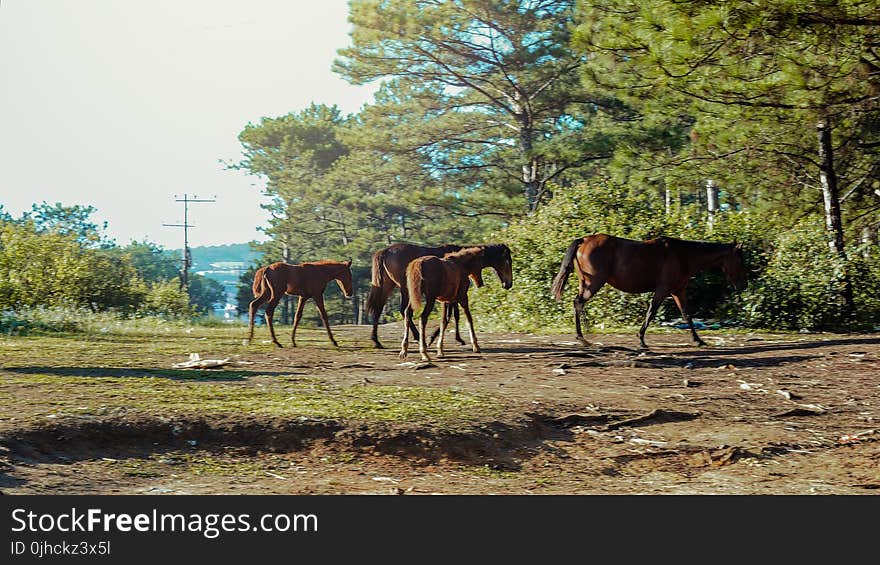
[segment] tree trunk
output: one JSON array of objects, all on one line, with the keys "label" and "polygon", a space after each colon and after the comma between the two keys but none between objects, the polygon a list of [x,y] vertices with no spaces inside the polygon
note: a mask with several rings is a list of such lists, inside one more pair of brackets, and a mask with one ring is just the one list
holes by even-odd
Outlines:
[{"label": "tree trunk", "polygon": [[708,216],[708,231],[713,231],[715,219],[715,216],[719,209],[719,190],[713,179],[708,179],[706,182],[707,204]]},{"label": "tree trunk", "polygon": [[521,168],[527,207],[527,212],[530,216],[537,210],[540,185],[538,177],[538,165],[537,161],[532,154],[533,148],[533,130],[526,116],[522,116],[519,130],[520,146],[520,153],[523,158]]},{"label": "tree trunk", "polygon": [[[845,264],[846,259],[838,183],[834,167],[830,125],[827,120],[817,123],[820,165],[820,180],[823,196],[826,228],[829,233],[829,246],[832,252],[836,253]],[[844,274],[843,296],[846,310],[849,314],[854,311],[854,307],[852,287],[847,270]]]},{"label": "tree trunk", "polygon": [[527,108],[519,107],[515,118],[519,123],[519,152],[522,158],[521,168],[522,172],[522,181],[526,198],[526,212],[531,216],[538,208],[538,200],[542,183],[538,178],[538,161],[532,153],[534,148],[533,139],[535,131]]}]

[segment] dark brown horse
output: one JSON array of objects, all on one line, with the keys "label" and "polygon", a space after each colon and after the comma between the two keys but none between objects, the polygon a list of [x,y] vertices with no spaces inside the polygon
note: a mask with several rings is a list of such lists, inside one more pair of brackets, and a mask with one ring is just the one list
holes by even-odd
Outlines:
[{"label": "dark brown horse", "polygon": [[261,268],[256,271],[253,284],[253,292],[255,299],[249,303],[249,332],[248,343],[253,339],[255,313],[265,303],[265,316],[273,343],[282,348],[275,335],[273,324],[274,310],[284,294],[299,296],[291,337],[292,345],[296,348],[295,335],[306,301],[314,299],[329,338],[334,346],[338,346],[332,334],[324,305],[323,294],[328,282],[335,279],[346,297],[350,297],[353,291],[352,284],[351,260],[343,262],[329,261],[307,262],[293,265],[282,262],[277,262]]},{"label": "dark brown horse", "polygon": [[[368,313],[372,316],[371,340],[376,348],[383,348],[377,336],[378,324],[382,309],[395,288],[399,288],[401,293],[400,312],[404,315],[409,303],[408,292],[406,288],[406,268],[411,261],[419,257],[428,256],[441,257],[448,253],[459,251],[463,246],[452,244],[430,247],[406,243],[395,243],[375,252],[372,257],[372,268],[371,287],[366,304]],[[455,307],[452,312],[455,316],[456,341],[464,345],[458,330],[458,311]],[[418,330],[412,324],[410,328],[414,336],[419,336]],[[436,332],[431,341],[436,337]],[[482,284],[481,279],[478,284]]]},{"label": "dark brown horse", "polygon": [[468,291],[471,279],[477,281],[478,287],[482,285],[481,269],[492,266],[506,290],[512,287],[512,260],[509,248],[503,244],[489,244],[484,246],[466,248],[446,255],[442,258],[431,256],[418,257],[410,262],[406,270],[406,284],[410,306],[405,309],[404,331],[399,358],[406,358],[414,308],[423,307],[419,320],[419,349],[422,361],[430,361],[427,351],[426,330],[427,320],[437,300],[442,303],[439,338],[437,342],[437,356],[443,358],[443,344],[448,318],[447,313],[450,305],[460,304],[468,323],[469,335],[473,352],[480,352],[468,301]]},{"label": "dark brown horse", "polygon": [[665,298],[672,297],[690,328],[693,340],[699,345],[705,345],[696,332],[687,307],[686,288],[690,279],[699,272],[714,267],[720,268],[737,291],[746,287],[746,272],[741,244],[691,241],[662,237],[645,241],[636,241],[603,234],[597,234],[574,239],[566,252],[552,286],[552,293],[558,301],[561,297],[569,274],[574,267],[580,283],[579,290],[574,300],[574,311],[577,340],[585,341],[581,329],[584,305],[607,283],[623,292],[636,293],[654,292],[653,299],[639,333],[640,344],[645,347],[644,335],[657,310]]}]

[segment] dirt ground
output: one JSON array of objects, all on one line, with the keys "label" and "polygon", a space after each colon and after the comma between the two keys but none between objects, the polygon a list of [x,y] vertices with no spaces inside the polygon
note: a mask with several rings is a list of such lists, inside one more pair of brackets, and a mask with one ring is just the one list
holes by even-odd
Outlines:
[{"label": "dirt ground", "polygon": [[[144,422],[123,419],[114,424],[121,436],[104,431],[90,439],[87,430],[32,429],[23,421],[0,437],[0,488],[4,493],[207,494],[878,494],[880,479],[880,335],[728,333],[705,332],[706,347],[693,347],[686,332],[652,329],[647,337],[650,350],[639,350],[635,334],[594,334],[586,347],[563,335],[480,333],[481,354],[447,340],[447,356],[422,365],[415,350],[405,362],[398,359],[399,325],[383,325],[379,334],[388,349],[369,350],[364,326],[333,328],[342,347],[333,350],[316,332],[296,348],[270,349],[264,342],[236,357],[236,363],[270,375],[310,372],[338,383],[365,386],[412,385],[477,392],[504,407],[498,416],[455,433],[398,424],[378,427],[348,422],[320,423],[300,419],[291,440],[290,423],[278,419],[202,422],[165,441]],[[130,441],[139,426],[144,427],[143,442]],[[32,393],[22,387],[20,399]]]}]

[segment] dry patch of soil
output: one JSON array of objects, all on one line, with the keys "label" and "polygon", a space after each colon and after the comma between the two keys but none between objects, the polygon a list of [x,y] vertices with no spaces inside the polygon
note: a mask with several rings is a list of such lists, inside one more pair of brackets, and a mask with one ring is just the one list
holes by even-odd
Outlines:
[{"label": "dry patch of soil", "polygon": [[[0,392],[7,407],[0,415],[0,489],[6,493],[233,494],[237,493],[516,494],[877,494],[880,489],[880,335],[704,333],[708,347],[694,348],[685,332],[649,332],[650,351],[638,350],[636,335],[594,335],[586,348],[562,335],[480,333],[482,354],[447,340],[447,356],[424,365],[413,355],[407,363],[397,358],[398,326],[390,323],[379,332],[388,349],[370,349],[366,327],[333,327],[341,348],[330,348],[321,330],[302,331],[296,348],[277,349],[261,341],[245,348],[238,333],[174,346],[131,344],[132,362],[113,361],[113,368],[84,346],[61,364],[45,359],[0,364]],[[206,358],[230,358],[220,372],[201,371],[193,380],[170,366],[185,359],[187,349]],[[144,384],[112,398],[106,384],[122,378]],[[263,410],[234,402],[239,396],[255,400],[264,389],[272,400]],[[283,399],[310,400],[287,410]],[[344,399],[345,409],[320,401]],[[418,409],[410,415],[402,410],[410,403]],[[1,345],[14,347],[14,337]]]}]

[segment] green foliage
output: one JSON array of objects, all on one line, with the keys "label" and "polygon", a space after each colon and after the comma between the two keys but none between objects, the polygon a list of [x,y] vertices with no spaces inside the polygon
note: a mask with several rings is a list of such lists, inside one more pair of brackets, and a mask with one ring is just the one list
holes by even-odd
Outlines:
[{"label": "green foliage", "polygon": [[[591,88],[605,88],[648,115],[691,115],[690,143],[654,163],[654,171],[665,161],[666,168],[696,180],[713,179],[731,194],[736,205],[768,209],[790,215],[792,222],[814,212],[821,205],[817,123],[831,129],[835,150],[833,170],[843,192],[849,193],[841,215],[851,235],[865,227],[876,232],[876,221],[869,212],[878,208],[872,192],[879,187],[880,154],[875,150],[880,132],[880,59],[875,49],[880,38],[875,1],[862,0],[835,0],[827,2],[794,2],[790,0],[759,0],[752,2],[706,2],[699,0],[596,0],[579,4],[579,24],[574,35],[573,49],[588,56],[582,71]],[[645,165],[637,159],[625,159],[622,166]]]},{"label": "green foliage", "polygon": [[[711,231],[699,204],[680,205],[666,213],[664,200],[656,192],[640,190],[610,182],[598,183],[567,188],[556,187],[554,200],[532,217],[514,224],[496,237],[511,245],[514,261],[514,287],[507,292],[492,283],[474,292],[475,312],[480,322],[497,328],[531,331],[538,329],[570,332],[573,328],[571,303],[577,288],[576,275],[570,274],[564,298],[558,303],[551,298],[550,288],[566,249],[575,238],[595,233],[603,233],[640,240],[665,235],[684,239],[743,243],[753,284],[747,295],[737,295],[719,271],[708,271],[694,278],[688,288],[689,306],[696,317],[731,319],[743,324],[775,328],[793,327],[772,316],[760,318],[755,315],[778,289],[773,287],[772,244],[783,230],[784,222],[774,214],[760,215],[745,211],[719,214]],[[607,285],[586,305],[587,317],[596,328],[641,324],[651,296],[623,293]],[[784,248],[781,255],[797,263],[786,275],[794,279],[798,269],[807,270],[811,264],[805,259],[817,250],[812,247],[801,261]],[[657,319],[676,319],[681,315],[670,300]],[[806,308],[818,306],[814,300],[793,313],[800,320],[813,315]],[[811,328],[823,327],[828,318],[823,318]],[[872,270],[874,279],[880,274],[875,265]],[[871,295],[867,283],[862,294]],[[791,249],[801,251],[802,247],[795,243]],[[842,312],[840,304],[834,312]],[[880,290],[875,281],[873,289]]]},{"label": "green foliage", "polygon": [[39,231],[32,221],[0,223],[0,308],[13,308],[43,306],[82,306],[94,310],[116,308],[127,311],[137,304],[144,291],[144,287],[132,265],[121,260],[109,250],[84,247],[75,233],[63,234],[57,231]]},{"label": "green foliage", "polygon": [[[830,250],[823,230],[819,227],[821,218],[810,218],[781,233],[771,248],[766,249],[766,266],[751,286],[737,301],[737,311],[742,322],[751,327],[773,328],[797,330],[842,329],[872,329],[880,316],[880,259],[875,248],[871,255],[865,249],[853,248],[845,261]],[[840,298],[845,276],[849,276],[855,290],[856,311],[848,315]]]},{"label": "green foliage", "polygon": [[219,303],[225,305],[226,297],[223,285],[214,280],[198,274],[191,274],[189,281],[189,301],[195,312],[204,313],[211,313],[215,304]]},{"label": "green foliage", "polygon": [[384,119],[385,124],[376,135],[397,153],[416,152],[425,159],[425,166],[439,177],[456,179],[460,190],[480,190],[488,185],[495,193],[518,197],[506,213],[534,211],[549,195],[547,182],[559,181],[588,166],[592,160],[608,158],[618,132],[611,122],[630,112],[610,96],[597,97],[580,86],[577,70],[584,58],[568,47],[574,12],[574,1],[528,2],[520,0],[462,0],[430,2],[356,0],[350,4],[352,46],[342,49],[333,69],[355,84],[385,79],[375,107],[367,111],[371,119]]},{"label": "green foliage", "polygon": [[178,260],[168,256],[168,252],[158,245],[149,241],[137,242],[133,241],[123,248],[115,248],[120,260],[131,263],[137,273],[138,277],[147,282],[167,281],[178,277]]},{"label": "green foliage", "polygon": [[[7,328],[34,328],[46,330],[74,331],[79,311],[112,312],[122,316],[149,315],[167,315],[175,318],[188,317],[193,314],[186,295],[179,288],[175,269],[164,260],[161,248],[148,242],[133,243],[126,247],[95,245],[102,240],[82,236],[90,231],[62,229],[59,225],[49,226],[46,213],[36,221],[26,214],[20,219],[0,221],[0,311],[5,312]],[[196,295],[199,304],[216,299],[218,283],[198,285],[205,290]],[[75,206],[70,209],[88,212],[85,217],[94,209]]]},{"label": "green foliage", "polygon": [[193,314],[193,308],[190,304],[189,298],[177,280],[154,283],[149,289],[139,310],[140,315],[163,315],[173,319],[190,318]]},{"label": "green foliage", "polygon": [[97,211],[96,207],[79,205],[65,206],[57,202],[53,206],[43,201],[40,205],[33,203],[31,212],[26,212],[22,215],[21,222],[32,221],[36,230],[40,232],[52,232],[63,236],[70,235],[74,236],[77,242],[86,247],[97,247],[108,248],[114,246],[114,242],[102,233],[107,228],[107,221],[100,226],[91,220],[91,216]]}]

